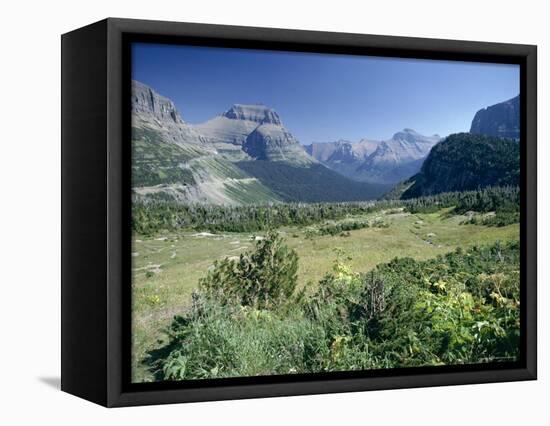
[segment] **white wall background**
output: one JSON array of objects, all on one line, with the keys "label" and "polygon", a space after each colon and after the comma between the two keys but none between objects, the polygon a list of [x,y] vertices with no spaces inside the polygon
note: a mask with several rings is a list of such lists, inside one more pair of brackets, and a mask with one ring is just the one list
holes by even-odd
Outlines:
[{"label": "white wall background", "polygon": [[[141,425],[184,424],[292,425],[323,424],[489,425],[548,424],[549,366],[550,335],[549,330],[550,303],[548,254],[550,204],[549,199],[550,172],[545,167],[549,160],[550,142],[547,120],[550,114],[550,103],[547,80],[550,74],[548,14],[543,1],[463,0],[453,2],[414,0],[302,2],[295,0],[261,1],[225,0],[167,1],[163,0],[20,1],[5,0],[0,6],[0,44],[0,112],[2,130],[0,139],[0,422],[4,424],[61,424],[98,425],[123,424]],[[533,382],[421,389],[177,405],[108,410],[58,391],[60,344],[60,34],[108,16],[348,32],[537,44],[539,48],[539,295],[539,381]]]}]

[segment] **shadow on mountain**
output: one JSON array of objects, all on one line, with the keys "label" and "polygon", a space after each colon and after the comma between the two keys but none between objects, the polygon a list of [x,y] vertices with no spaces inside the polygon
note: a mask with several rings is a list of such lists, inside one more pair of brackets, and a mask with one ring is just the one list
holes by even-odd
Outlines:
[{"label": "shadow on mountain", "polygon": [[343,202],[372,200],[378,198],[390,189],[391,185],[357,182],[347,178],[319,164],[314,164],[308,167],[298,167],[280,162],[258,160],[254,161],[244,161],[236,163],[237,166],[250,175],[256,178],[264,185],[280,196],[284,201],[293,202]]}]

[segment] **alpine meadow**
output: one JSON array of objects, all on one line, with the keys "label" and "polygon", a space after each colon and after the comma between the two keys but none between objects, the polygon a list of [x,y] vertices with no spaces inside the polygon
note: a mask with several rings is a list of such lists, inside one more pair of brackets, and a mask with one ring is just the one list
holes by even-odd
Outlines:
[{"label": "alpine meadow", "polygon": [[520,146],[519,69],[515,66],[427,60],[397,60],[385,58],[134,43],[132,48],[131,135],[132,171],[132,382],[170,381],[511,362],[518,360],[520,344]]}]

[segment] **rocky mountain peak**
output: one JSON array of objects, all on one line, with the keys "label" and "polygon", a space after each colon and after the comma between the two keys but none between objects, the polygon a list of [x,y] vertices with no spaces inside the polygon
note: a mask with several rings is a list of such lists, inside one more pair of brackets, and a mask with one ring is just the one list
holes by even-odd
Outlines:
[{"label": "rocky mountain peak", "polygon": [[311,164],[316,163],[315,159],[306,153],[298,142],[291,133],[282,126],[269,123],[259,125],[253,132],[251,132],[243,145],[243,150],[251,157],[258,160],[279,161],[295,164]]},{"label": "rocky mountain peak", "polygon": [[520,114],[519,95],[511,99],[479,110],[475,115],[471,125],[470,133],[477,134],[500,137],[519,139],[520,133]]},{"label": "rocky mountain peak", "polygon": [[131,94],[132,109],[133,113],[149,115],[154,117],[162,121],[170,121],[176,123],[184,123],[174,103],[169,99],[160,95],[148,86],[133,79],[132,84],[132,96]]},{"label": "rocky mountain peak", "polygon": [[272,109],[262,104],[245,105],[243,104],[235,104],[221,115],[230,119],[251,121],[260,124],[267,124],[282,125],[279,115]]},{"label": "rocky mountain peak", "polygon": [[406,128],[401,131],[394,134],[390,141],[398,141],[405,142],[411,144],[421,144],[425,143],[430,145],[434,145],[436,143],[441,139],[439,135],[435,134],[431,136],[426,136],[419,133],[414,130],[409,128]]}]

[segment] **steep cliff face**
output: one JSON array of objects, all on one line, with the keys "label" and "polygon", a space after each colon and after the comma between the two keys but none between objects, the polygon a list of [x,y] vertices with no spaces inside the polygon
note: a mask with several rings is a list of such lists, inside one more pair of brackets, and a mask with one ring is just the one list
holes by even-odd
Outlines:
[{"label": "steep cliff face", "polygon": [[144,198],[171,199],[183,202],[215,203],[224,204],[265,203],[280,200],[277,195],[223,156],[209,140],[192,126],[185,122],[172,101],[158,94],[151,88],[135,80],[132,85],[132,185],[135,196]]},{"label": "steep cliff face", "polygon": [[328,169],[306,153],[293,135],[284,126],[278,113],[264,105],[250,105],[236,104],[220,115],[202,124],[194,126],[185,122],[172,101],[139,82],[134,82],[132,96],[132,184],[135,196],[144,198],[169,199],[185,202],[228,204],[267,203],[279,201],[345,201],[373,199],[388,189],[382,186],[354,182]]},{"label": "steep cliff face", "polygon": [[519,139],[520,135],[520,114],[519,95],[509,100],[481,109],[475,115],[471,125],[470,133],[499,137]]},{"label": "steep cliff face", "polygon": [[212,151],[211,147],[207,146],[205,138],[200,135],[194,128],[184,121],[173,102],[169,99],[160,95],[149,87],[137,81],[132,81],[132,128],[142,133],[156,133],[156,139],[166,142],[174,142],[191,154],[196,150],[199,155],[203,150]]},{"label": "steep cliff face", "polygon": [[151,117],[161,121],[173,122],[177,124],[184,124],[178,111],[173,102],[169,99],[160,95],[147,86],[140,82],[134,80],[132,83],[132,111],[134,115],[142,115]]},{"label": "steep cliff face", "polygon": [[[310,164],[316,162],[313,158],[305,153],[294,136],[284,127],[280,117],[276,111],[264,105],[251,105],[235,104],[222,114],[206,122],[195,127],[203,135],[218,149],[235,160],[257,159],[271,161],[283,161],[295,164]],[[243,153],[247,153],[248,157],[242,157]]]},{"label": "steep cliff face", "polygon": [[262,104],[247,105],[241,104],[234,104],[231,108],[222,114],[223,117],[230,119],[250,121],[260,124],[272,124],[282,126],[281,120],[278,114],[272,109]]},{"label": "steep cliff face", "polygon": [[257,127],[247,138],[243,146],[243,150],[251,157],[257,160],[278,161],[286,162],[292,164],[311,164],[317,162],[304,151],[292,134],[280,125],[268,123],[264,123]]},{"label": "steep cliff face", "polygon": [[235,104],[222,114],[204,123],[199,124],[195,126],[196,130],[206,137],[211,143],[218,144],[232,144],[240,147],[244,144],[248,136],[259,126],[263,124],[270,124],[282,126],[280,118],[275,111],[263,105],[249,105]]}]

